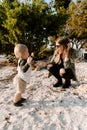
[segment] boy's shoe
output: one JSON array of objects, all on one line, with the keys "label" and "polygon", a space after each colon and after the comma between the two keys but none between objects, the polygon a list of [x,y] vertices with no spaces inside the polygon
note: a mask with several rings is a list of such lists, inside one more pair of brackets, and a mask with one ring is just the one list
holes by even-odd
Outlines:
[{"label": "boy's shoe", "polygon": [[70,80],[66,80],[64,84],[63,83],[63,88],[69,88],[71,84],[71,81]]},{"label": "boy's shoe", "polygon": [[19,101],[15,103],[14,102],[14,106],[19,107],[23,106],[22,102],[21,104],[20,101]]},{"label": "boy's shoe", "polygon": [[57,83],[52,86],[54,87],[60,87],[62,85],[62,81],[58,81]]},{"label": "boy's shoe", "polygon": [[22,98],[21,99],[19,102],[22,103],[26,101],[28,99]]}]

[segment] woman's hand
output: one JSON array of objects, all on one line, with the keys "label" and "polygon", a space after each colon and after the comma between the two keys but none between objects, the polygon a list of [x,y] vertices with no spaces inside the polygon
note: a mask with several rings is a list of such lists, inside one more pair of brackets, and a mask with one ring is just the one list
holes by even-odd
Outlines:
[{"label": "woman's hand", "polygon": [[65,74],[65,69],[63,68],[62,67],[59,71],[60,76],[63,76],[64,72]]},{"label": "woman's hand", "polygon": [[49,70],[53,65],[54,64],[51,63],[47,64],[47,69]]},{"label": "woman's hand", "polygon": [[69,58],[69,51],[71,47],[70,43],[69,45],[68,43],[67,48],[64,49],[63,54],[63,59]]}]

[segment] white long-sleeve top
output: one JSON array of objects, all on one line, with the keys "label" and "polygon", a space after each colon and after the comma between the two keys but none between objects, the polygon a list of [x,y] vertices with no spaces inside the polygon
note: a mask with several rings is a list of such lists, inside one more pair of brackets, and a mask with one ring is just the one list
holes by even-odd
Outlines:
[{"label": "white long-sleeve top", "polygon": [[18,73],[18,76],[22,79],[27,83],[31,82],[30,81],[31,71],[31,64],[30,66],[27,62],[27,59],[19,59],[18,61],[18,65],[17,69]]}]

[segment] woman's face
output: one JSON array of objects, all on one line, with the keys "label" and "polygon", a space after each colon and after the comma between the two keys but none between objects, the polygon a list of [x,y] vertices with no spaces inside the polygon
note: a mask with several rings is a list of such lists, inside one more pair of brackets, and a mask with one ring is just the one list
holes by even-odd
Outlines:
[{"label": "woman's face", "polygon": [[56,41],[56,50],[58,54],[62,54],[64,50],[64,46],[60,44]]}]

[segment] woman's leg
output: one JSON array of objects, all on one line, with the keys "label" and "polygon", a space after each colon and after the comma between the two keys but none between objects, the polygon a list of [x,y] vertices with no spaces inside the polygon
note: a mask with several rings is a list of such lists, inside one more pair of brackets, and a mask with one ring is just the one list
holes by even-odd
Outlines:
[{"label": "woman's leg", "polygon": [[71,84],[71,80],[73,77],[73,73],[71,69],[66,69],[65,72],[62,77],[65,79],[65,83],[63,84],[63,88],[69,88]]},{"label": "woman's leg", "polygon": [[50,73],[55,76],[58,80],[58,81],[55,85],[54,83],[54,87],[58,87],[62,85],[62,79],[60,75],[59,76],[59,71],[62,66],[57,64],[55,64],[50,68],[49,69]]}]

